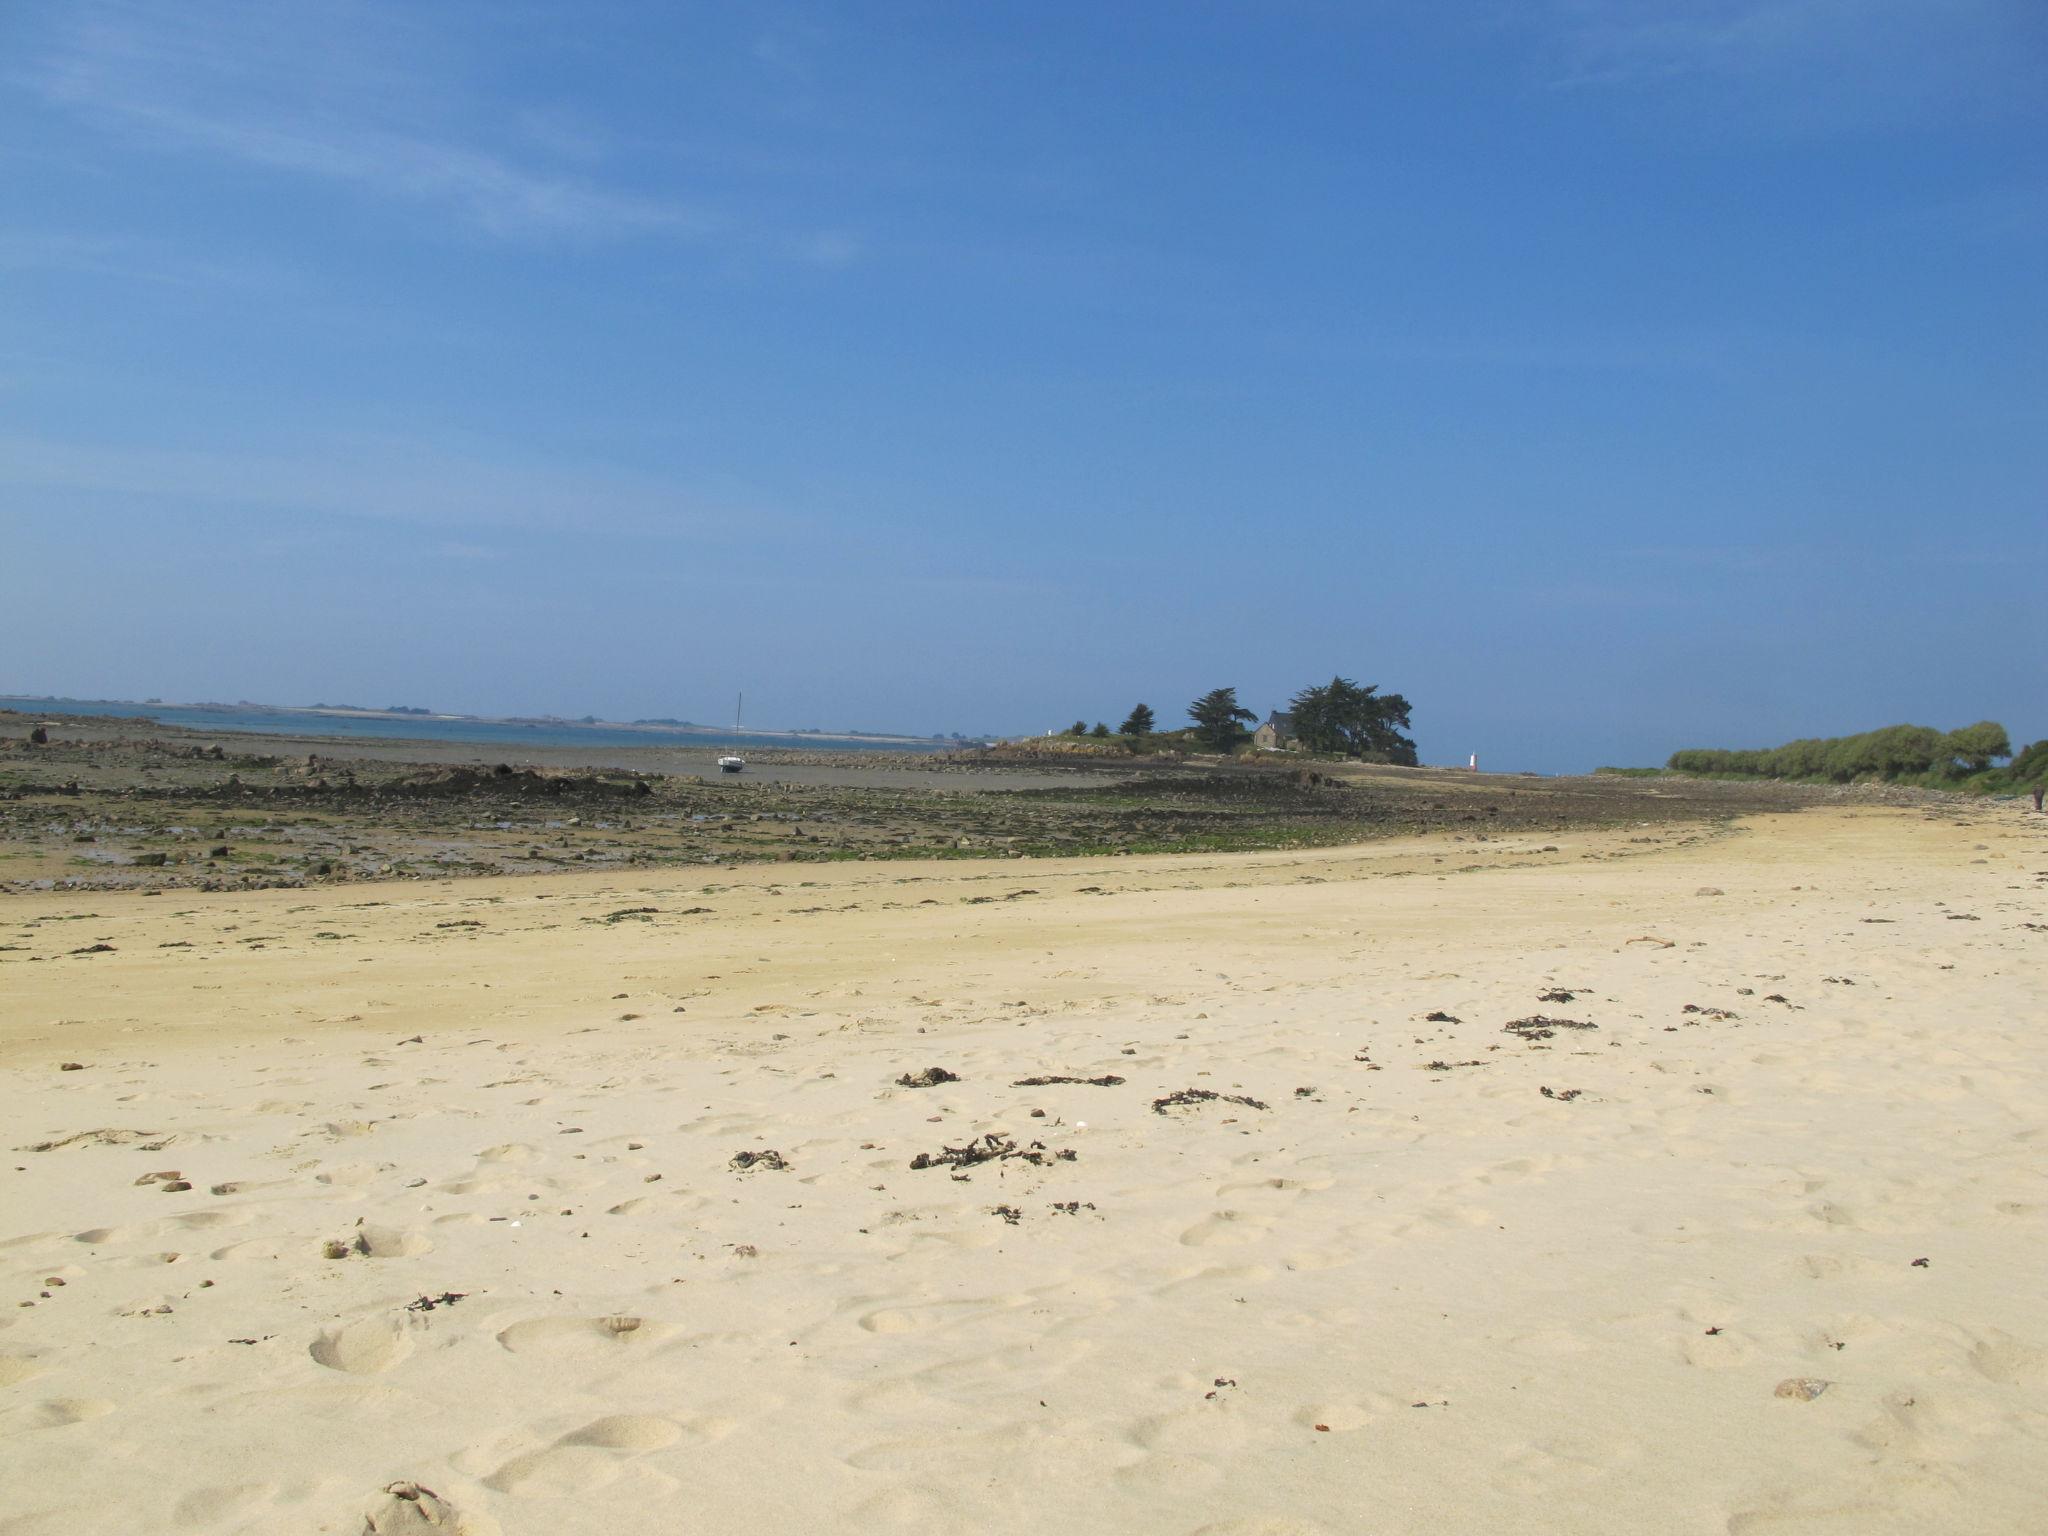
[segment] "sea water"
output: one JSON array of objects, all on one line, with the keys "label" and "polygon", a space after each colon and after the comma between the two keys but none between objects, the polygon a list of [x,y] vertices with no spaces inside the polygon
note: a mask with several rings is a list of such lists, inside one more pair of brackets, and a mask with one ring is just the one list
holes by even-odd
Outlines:
[{"label": "sea water", "polygon": [[338,714],[252,705],[174,704],[0,696],[0,707],[26,713],[137,718],[201,731],[495,744],[508,746],[754,748],[836,752],[866,750],[935,751],[960,746],[959,742],[929,738],[847,736],[818,733],[745,733],[710,727],[631,726],[558,720],[532,721],[431,716]]}]

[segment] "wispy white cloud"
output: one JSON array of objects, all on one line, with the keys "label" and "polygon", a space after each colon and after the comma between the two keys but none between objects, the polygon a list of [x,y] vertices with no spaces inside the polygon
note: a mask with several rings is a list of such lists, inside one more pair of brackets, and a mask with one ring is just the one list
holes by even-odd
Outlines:
[{"label": "wispy white cloud", "polygon": [[283,0],[256,5],[195,3],[161,6],[103,0],[82,10],[51,39],[29,77],[45,99],[113,131],[161,145],[214,153],[242,163],[355,186],[372,194],[450,210],[498,236],[618,237],[641,232],[708,234],[718,221],[701,208],[604,184],[588,176],[537,167],[450,125],[448,104],[463,97],[463,81],[448,77],[447,50],[423,32],[423,13]]}]

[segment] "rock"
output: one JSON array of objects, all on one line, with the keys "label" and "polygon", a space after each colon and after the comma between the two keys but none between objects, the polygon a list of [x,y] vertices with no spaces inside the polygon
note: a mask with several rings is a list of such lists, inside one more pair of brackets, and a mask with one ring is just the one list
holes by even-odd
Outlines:
[{"label": "rock", "polygon": [[910,1088],[920,1088],[961,1081],[958,1075],[942,1067],[933,1066],[914,1073],[907,1073],[896,1079],[898,1085]]},{"label": "rock", "polygon": [[499,1536],[500,1526],[486,1515],[461,1512],[429,1488],[409,1481],[391,1483],[365,1514],[360,1536],[421,1536],[425,1533],[436,1533],[440,1536]]},{"label": "rock", "polygon": [[1827,1390],[1832,1383],[1824,1379],[1795,1377],[1783,1380],[1774,1388],[1774,1395],[1780,1398],[1809,1402],[1817,1398]]},{"label": "rock", "polygon": [[1717,897],[1726,894],[1721,888],[1710,886],[1703,886],[1696,889],[1695,895],[1701,897]]}]

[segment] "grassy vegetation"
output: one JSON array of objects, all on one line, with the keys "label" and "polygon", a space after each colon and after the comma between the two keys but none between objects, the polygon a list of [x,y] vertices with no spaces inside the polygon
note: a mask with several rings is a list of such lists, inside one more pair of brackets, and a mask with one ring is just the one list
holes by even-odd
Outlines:
[{"label": "grassy vegetation", "polygon": [[[2048,741],[2035,742],[2014,756],[2005,727],[1989,720],[1948,732],[1907,724],[1844,737],[1800,739],[1772,749],[1684,749],[1671,755],[1665,772],[1717,779],[1764,779],[1812,783],[1872,781],[1993,794],[2025,792],[2038,785],[2048,785]],[[1599,773],[1636,777],[1654,775],[1661,770],[1602,768]],[[2012,758],[2004,767],[1993,766],[1995,758]]]}]

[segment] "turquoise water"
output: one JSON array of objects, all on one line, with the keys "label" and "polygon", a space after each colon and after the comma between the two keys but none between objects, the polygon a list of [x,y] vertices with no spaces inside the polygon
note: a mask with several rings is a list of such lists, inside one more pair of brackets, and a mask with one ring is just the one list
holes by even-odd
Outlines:
[{"label": "turquoise water", "polygon": [[325,736],[535,746],[741,747],[833,751],[935,751],[962,744],[934,739],[866,738],[827,735],[730,732],[709,728],[623,727],[562,722],[530,723],[492,720],[394,716],[371,718],[315,714],[255,706],[186,705],[38,698],[0,697],[0,707],[31,714],[39,710],[68,715],[133,717],[204,731]]}]

